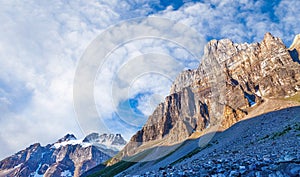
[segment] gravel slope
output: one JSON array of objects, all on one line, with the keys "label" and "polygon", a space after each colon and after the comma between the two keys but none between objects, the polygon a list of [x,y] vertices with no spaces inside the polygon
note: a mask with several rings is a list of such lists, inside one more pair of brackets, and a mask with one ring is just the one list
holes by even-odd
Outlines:
[{"label": "gravel slope", "polygon": [[[145,176],[300,176],[300,106],[298,107],[293,107],[275,111],[257,116],[257,117],[246,119],[235,124],[224,132],[216,134],[214,138],[210,141],[209,146],[202,150],[198,153],[189,158],[182,158],[181,152],[186,151],[185,155],[197,147],[199,139],[193,141],[188,144],[160,162],[139,169],[136,165],[129,169],[124,173],[119,175],[124,176],[125,174]],[[177,158],[181,160],[176,162],[171,165]]]}]

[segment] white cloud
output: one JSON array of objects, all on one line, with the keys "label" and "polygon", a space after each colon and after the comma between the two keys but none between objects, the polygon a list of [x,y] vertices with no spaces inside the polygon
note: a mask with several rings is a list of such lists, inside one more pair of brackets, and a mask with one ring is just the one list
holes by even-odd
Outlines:
[{"label": "white cloud", "polygon": [[279,21],[280,28],[279,28],[282,34],[282,37],[284,37],[284,39],[289,41],[289,44],[291,44],[293,40],[295,35],[300,33],[300,25],[299,21],[300,9],[300,1],[296,0],[292,0],[286,1],[288,0],[282,0],[279,4],[279,5],[274,8],[275,12],[275,15],[278,17]]},{"label": "white cloud", "polygon": [[[205,0],[207,1],[191,4],[187,7],[183,7],[177,11],[168,10],[168,9],[160,13],[161,16],[170,18],[171,19],[179,21],[194,28],[209,39],[212,37],[218,39],[225,38],[229,38],[236,42],[259,42],[263,37],[264,33],[269,32],[284,39],[287,43],[291,43],[295,33],[299,33],[299,23],[296,22],[299,15],[299,3],[297,0],[293,1],[282,1],[276,4],[276,2],[243,0],[244,1],[234,1],[230,0],[226,1],[221,1]],[[202,48],[204,46],[198,46]]]},{"label": "white cloud", "polygon": [[[36,141],[47,143],[54,141],[68,132],[72,132],[82,137],[82,135],[76,121],[72,101],[73,79],[78,60],[87,46],[102,30],[125,18],[121,15],[126,13],[128,9],[132,8],[128,2],[124,1],[93,1],[85,2],[56,0],[51,2],[45,1],[28,1],[24,2],[0,1],[0,19],[1,23],[0,30],[0,84],[1,88],[0,100],[2,115],[0,122],[0,142],[3,146],[0,154],[0,158],[8,155]],[[134,9],[135,15],[140,14],[139,8]],[[22,108],[16,112],[16,107],[20,107],[21,104]],[[147,13],[143,8],[142,13]],[[128,15],[128,17],[134,17],[134,15]]]}]

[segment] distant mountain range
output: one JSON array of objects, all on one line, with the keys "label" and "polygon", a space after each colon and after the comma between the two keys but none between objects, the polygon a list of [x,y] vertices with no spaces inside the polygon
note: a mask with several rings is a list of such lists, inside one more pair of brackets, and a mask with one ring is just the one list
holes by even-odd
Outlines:
[{"label": "distant mountain range", "polygon": [[39,143],[34,144],[23,150],[5,159],[0,162],[0,176],[17,177],[17,176],[24,177],[43,177],[41,176],[50,177],[68,177],[79,176],[84,172],[98,165],[103,163],[118,153],[119,150],[123,148],[126,142],[120,134],[104,134],[100,135],[97,133],[93,133],[80,140],[76,139],[75,135],[67,134],[56,142],[42,147]]}]

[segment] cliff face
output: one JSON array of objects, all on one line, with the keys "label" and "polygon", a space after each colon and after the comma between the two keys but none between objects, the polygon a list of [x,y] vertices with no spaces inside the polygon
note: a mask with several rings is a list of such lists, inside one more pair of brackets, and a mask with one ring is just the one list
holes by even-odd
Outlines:
[{"label": "cliff face", "polygon": [[[252,110],[267,98],[280,98],[292,95],[300,89],[300,65],[295,56],[295,49],[299,49],[299,43],[295,43],[292,49],[288,49],[279,38],[273,37],[270,33],[266,33],[263,40],[259,43],[247,44],[236,44],[228,39],[210,41],[205,48],[202,60],[198,68],[194,70],[183,71],[174,82],[169,95],[163,103],[159,104],[142,129],[132,136],[131,140],[119,154],[121,158],[132,155],[140,151],[139,147],[155,140],[164,140],[165,144],[170,144],[177,143],[189,137],[192,133],[196,131],[200,132],[210,126],[218,126],[222,129],[227,128],[244,117],[250,109]],[[115,158],[111,162],[112,164],[120,160]]]},{"label": "cliff face", "polygon": [[77,140],[75,136],[69,134],[60,139],[55,143],[46,146],[42,146],[38,143],[34,144],[23,150],[5,159],[0,162],[0,176],[12,177],[19,176],[28,176],[37,177],[41,176],[48,177],[71,176],[69,177],[77,176],[90,169],[104,162],[116,154],[117,152],[106,146],[109,142],[113,142],[113,145],[120,147],[125,145],[126,143],[120,134],[114,135],[113,134],[107,135],[108,134],[98,135],[97,132],[89,135],[83,140]]}]

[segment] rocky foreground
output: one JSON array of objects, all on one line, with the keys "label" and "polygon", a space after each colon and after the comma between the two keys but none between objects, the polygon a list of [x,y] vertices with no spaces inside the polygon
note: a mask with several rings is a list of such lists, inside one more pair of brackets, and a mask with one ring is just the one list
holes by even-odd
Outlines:
[{"label": "rocky foreground", "polygon": [[118,176],[246,176],[261,177],[266,176],[271,177],[300,176],[300,107],[292,107],[258,116],[254,118],[241,121],[222,133],[217,133],[206,147],[199,148],[178,160],[166,166],[156,170],[142,171],[141,173],[131,171],[131,175],[126,175],[126,171]]}]

